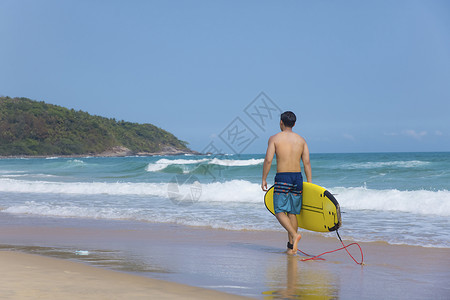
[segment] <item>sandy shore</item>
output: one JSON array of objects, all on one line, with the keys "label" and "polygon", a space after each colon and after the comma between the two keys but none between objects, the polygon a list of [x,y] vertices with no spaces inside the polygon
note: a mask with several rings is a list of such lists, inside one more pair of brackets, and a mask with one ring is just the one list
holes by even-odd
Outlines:
[{"label": "sandy shore", "polygon": [[81,263],[29,254],[7,251],[0,251],[0,267],[2,274],[2,279],[0,283],[0,299],[219,299],[245,299],[242,297],[205,289],[138,276],[96,268]]},{"label": "sandy shore", "polygon": [[[289,256],[285,254],[286,235],[282,232],[233,231],[188,227],[170,224],[156,224],[125,221],[113,221],[48,218],[9,215],[0,212],[0,265],[3,279],[0,283],[0,295],[6,295],[13,299],[23,299],[30,295],[41,295],[45,299],[90,299],[130,299],[155,295],[155,299],[176,298],[211,299],[230,296],[221,292],[261,299],[295,299],[301,297],[316,297],[323,299],[448,299],[450,271],[450,249],[395,245],[384,243],[360,243],[363,249],[365,265],[361,267],[353,262],[343,250],[326,256],[326,261],[301,262],[301,256]],[[331,235],[327,237],[305,232],[299,246],[305,253],[316,254],[335,249],[340,247],[339,241]],[[350,252],[359,260],[359,250],[351,247]],[[88,255],[77,255],[77,250],[84,250]],[[23,255],[15,251],[41,255],[37,256]],[[42,256],[60,258],[55,261]],[[109,270],[117,270],[128,273],[113,272]],[[85,264],[102,267],[93,268]]]}]

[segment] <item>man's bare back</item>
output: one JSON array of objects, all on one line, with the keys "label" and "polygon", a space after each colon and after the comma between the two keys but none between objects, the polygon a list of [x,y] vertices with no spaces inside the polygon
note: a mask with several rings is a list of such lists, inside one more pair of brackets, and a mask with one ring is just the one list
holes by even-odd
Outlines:
[{"label": "man's bare back", "polygon": [[282,172],[301,172],[301,165],[300,161],[303,161],[305,174],[308,182],[311,182],[311,170],[308,147],[306,141],[299,135],[293,132],[291,127],[287,127],[281,122],[280,127],[282,131],[270,137],[263,168],[263,179],[262,188],[265,192],[267,189],[267,178],[274,155],[276,155],[277,167],[277,173]]},{"label": "man's bare back", "polygon": [[301,167],[300,162],[303,151],[306,144],[305,140],[297,134],[291,131],[284,131],[274,135],[271,139],[274,144],[277,163],[277,172],[301,172]]}]

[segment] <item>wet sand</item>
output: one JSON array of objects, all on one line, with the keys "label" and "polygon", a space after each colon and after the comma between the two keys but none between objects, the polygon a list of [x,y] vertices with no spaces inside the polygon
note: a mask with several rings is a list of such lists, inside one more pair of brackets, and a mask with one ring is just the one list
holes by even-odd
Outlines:
[{"label": "wet sand", "polygon": [[106,270],[71,261],[9,251],[0,251],[0,261],[2,276],[0,284],[0,294],[2,299],[126,299],[216,299],[220,300],[245,299],[245,298],[220,292],[128,274]]},{"label": "wet sand", "polygon": [[[42,277],[42,285],[52,287],[55,280],[46,280],[43,275],[50,272],[44,269],[26,269],[20,258],[10,251],[41,255],[32,257],[40,264],[46,265],[43,256],[59,258],[58,263],[68,263],[84,267],[88,264],[99,268],[88,268],[101,273],[110,270],[122,271],[128,274],[114,272],[115,276],[132,276],[126,282],[155,279],[191,286],[186,288],[196,289],[191,295],[201,295],[201,291],[213,290],[261,299],[285,299],[305,297],[318,297],[325,299],[447,299],[450,294],[449,280],[450,276],[450,249],[395,245],[384,243],[359,243],[363,249],[365,265],[359,266],[351,260],[344,250],[324,256],[326,261],[301,261],[302,255],[290,256],[285,254],[286,234],[282,232],[232,231],[164,224],[157,224],[122,221],[89,220],[16,216],[0,213],[0,253],[0,262],[4,279],[0,284],[0,292],[8,290],[19,291],[30,287],[25,278],[17,277],[17,272],[32,279]],[[300,249],[307,253],[317,254],[341,247],[339,241],[331,234],[327,237],[303,231]],[[169,293],[173,290],[170,285],[156,284],[157,290],[151,292],[152,284],[129,283],[132,285],[113,285],[117,299],[124,299],[136,292],[136,298],[150,292],[167,293],[164,297],[178,297]],[[58,279],[61,286],[71,287],[66,291],[76,296],[88,283],[78,284],[67,274]],[[97,299],[108,298],[108,289],[101,290],[100,284]],[[351,247],[349,251],[360,261],[359,249]],[[6,269],[2,261],[11,261],[11,269]],[[92,280],[90,271],[84,275]],[[45,289],[48,296],[53,289]],[[345,233],[345,227],[340,230]]]}]

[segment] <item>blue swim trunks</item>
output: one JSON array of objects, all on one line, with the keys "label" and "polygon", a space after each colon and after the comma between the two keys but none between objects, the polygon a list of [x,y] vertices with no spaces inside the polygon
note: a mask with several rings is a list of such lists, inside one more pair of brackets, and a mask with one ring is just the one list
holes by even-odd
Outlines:
[{"label": "blue swim trunks", "polygon": [[275,213],[284,212],[295,214],[300,214],[301,207],[302,203],[303,180],[301,172],[281,172],[276,174],[275,179],[275,183],[273,199],[274,203],[274,209]]}]

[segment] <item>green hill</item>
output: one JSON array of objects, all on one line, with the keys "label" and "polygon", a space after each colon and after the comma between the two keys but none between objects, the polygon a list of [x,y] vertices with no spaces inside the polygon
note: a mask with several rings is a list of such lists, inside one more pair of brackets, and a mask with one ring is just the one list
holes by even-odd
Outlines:
[{"label": "green hill", "polygon": [[185,142],[178,139],[172,134],[151,124],[143,124],[133,123],[91,115],[86,112],[69,109],[59,106],[31,100],[26,98],[20,98],[0,97],[0,156],[15,156],[20,155],[35,156],[58,155],[126,155],[136,154],[147,155],[162,152],[166,154],[191,153]]}]

